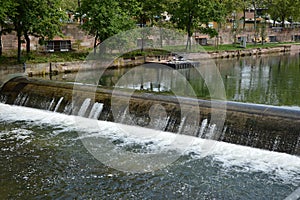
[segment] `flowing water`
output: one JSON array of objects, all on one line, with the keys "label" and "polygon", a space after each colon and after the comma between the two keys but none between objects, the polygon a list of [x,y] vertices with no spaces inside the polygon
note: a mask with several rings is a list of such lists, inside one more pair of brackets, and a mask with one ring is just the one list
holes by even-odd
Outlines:
[{"label": "flowing water", "polygon": [[[143,138],[144,130],[137,127],[131,127],[138,134],[134,136],[121,134],[114,122],[98,121],[97,129],[89,126],[79,126],[78,122],[84,121],[88,124],[95,123],[95,119],[106,112],[102,103],[92,103],[87,98],[78,109],[78,116],[66,115],[72,113],[72,106],[68,105],[63,106],[64,97],[50,99],[42,106],[46,110],[40,110],[21,106],[29,104],[27,96],[20,94],[14,103],[20,106],[0,104],[0,199],[39,199],[43,198],[58,199],[283,199],[300,187],[300,157],[287,154],[269,151],[221,142],[215,142],[208,152],[203,150],[203,145],[207,144],[216,127],[205,119],[201,123],[197,138],[193,137],[193,143],[187,143],[184,149],[170,145],[169,140],[174,134],[167,132],[163,135],[157,135],[153,138]],[[228,100],[286,106],[300,106],[300,94],[298,90],[300,79],[299,54],[263,57],[257,59],[249,58],[243,58],[239,60],[221,60],[216,62],[223,78]],[[115,144],[114,150],[122,150],[130,152],[139,152],[147,155],[156,152],[176,153],[181,155],[177,160],[168,166],[149,173],[139,173],[123,172],[107,166],[95,158],[84,145],[85,136],[90,137],[103,146],[109,142]],[[194,75],[193,69],[181,69],[180,71],[188,80],[199,97],[207,97],[208,91],[203,81]],[[113,86],[118,82],[118,79],[131,69],[121,69],[117,70],[108,70],[99,81],[100,85]],[[165,92],[170,89],[165,74],[158,74],[161,82],[153,83],[143,83],[143,90],[149,90]],[[73,82],[76,74],[68,74],[60,77],[51,78]],[[123,86],[135,89],[142,88],[140,84]],[[120,121],[126,121],[124,116],[120,114]],[[184,124],[185,118],[183,118],[181,124]],[[156,123],[161,126],[159,119]],[[154,133],[156,130],[147,130]],[[139,165],[135,162],[130,165]],[[273,148],[277,148],[275,142]]]},{"label": "flowing water", "polygon": [[236,145],[219,142],[209,152],[204,158],[202,154],[201,145],[205,139],[195,138],[195,142],[186,148],[182,156],[176,161],[167,167],[150,173],[129,173],[118,171],[104,165],[90,154],[82,143],[83,137],[78,136],[83,132],[93,134],[93,137],[101,138],[103,144],[109,141],[114,142],[118,148],[134,151],[143,149],[144,154],[158,149],[166,151],[175,151],[171,147],[160,142],[165,137],[159,136],[146,142],[138,137],[124,136],[115,131],[113,122],[98,121],[100,129],[96,130],[75,125],[82,118],[63,114],[23,107],[0,104],[0,152],[0,177],[1,199],[35,199],[46,198],[73,199],[197,199],[283,199],[299,187],[300,183],[300,158],[295,156]]}]

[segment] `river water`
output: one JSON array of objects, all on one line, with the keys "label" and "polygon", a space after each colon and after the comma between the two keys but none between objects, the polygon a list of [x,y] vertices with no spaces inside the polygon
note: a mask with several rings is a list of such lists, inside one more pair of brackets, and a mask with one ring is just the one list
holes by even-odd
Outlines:
[{"label": "river water", "polygon": [[[274,54],[274,55],[255,57],[245,57],[238,59],[226,59],[214,60],[217,68],[223,80],[227,100],[232,101],[284,106],[300,106],[300,92],[299,88],[300,78],[300,61],[299,54]],[[168,74],[165,69],[158,71],[150,67],[144,67],[144,69],[140,69],[141,75],[146,74],[157,74],[157,82],[153,82],[150,88],[150,82],[145,82],[134,85],[130,84],[123,86],[135,89],[140,89],[142,84],[144,90],[151,90],[165,92],[170,90],[170,83],[166,83],[171,80],[172,68]],[[182,69],[177,70],[186,78],[199,98],[210,98],[210,93],[204,80],[196,69],[192,68]],[[116,69],[108,70],[100,77],[99,84],[105,86],[114,87],[122,77],[132,70],[131,68]],[[72,82],[76,80],[76,74],[64,74],[57,76],[53,76],[51,80],[62,80]],[[177,83],[174,87],[184,89],[184,86]],[[86,77],[90,76],[90,72],[86,72]],[[40,77],[42,78],[49,79],[49,77]],[[84,72],[80,73],[84,76]]]},{"label": "river water", "polygon": [[[187,143],[185,150],[179,150],[165,144],[167,139],[159,134],[145,143],[144,138],[125,136],[114,129],[115,125],[111,122],[99,121],[97,130],[87,127],[81,127],[76,124],[84,118],[52,112],[23,107],[0,104],[0,199],[39,199],[43,198],[68,199],[283,199],[300,187],[300,157],[220,142],[216,142],[209,152],[204,153],[200,145],[208,141],[200,138],[194,138],[193,144]],[[281,55],[256,58],[242,58],[238,60],[216,60],[216,66],[220,71],[223,79],[228,100],[284,106],[300,106],[300,93],[299,89],[300,77],[299,54],[293,55]],[[94,139],[101,142],[99,146],[104,145],[109,142],[115,144],[116,151],[121,150],[148,154],[154,151],[175,152],[181,155],[177,160],[166,167],[148,173],[138,173],[119,171],[112,167],[108,167],[94,157],[83,144],[84,138],[82,134],[91,134]],[[202,98],[209,98],[209,92],[202,80],[194,76],[193,69],[184,69],[180,71],[189,81],[198,96]],[[102,86],[115,86],[120,78],[131,69],[121,69],[117,70],[108,70],[99,81]],[[166,92],[170,89],[166,82],[152,84],[143,82],[143,89],[156,91]],[[53,80],[75,81],[75,74],[67,74],[60,77],[54,75]],[[137,90],[141,85],[126,85]],[[94,123],[93,119],[84,119],[89,123]],[[163,75],[157,80],[165,80]],[[133,128],[137,132],[142,131],[137,128]],[[134,165],[140,163],[130,163]]]},{"label": "river water", "polygon": [[[197,138],[195,143],[187,147],[179,159],[167,167],[148,173],[138,173],[122,172],[106,166],[92,156],[82,144],[82,138],[78,136],[81,132],[92,133],[103,140],[103,143],[116,140],[111,122],[100,122],[98,131],[87,128],[82,129],[76,126],[76,117],[57,113],[29,108],[0,104],[0,154],[0,199],[38,199],[42,198],[77,199],[230,199],[283,199],[299,187],[300,183],[300,158],[295,156],[218,142],[205,157],[201,157],[201,143],[203,139]],[[128,152],[144,146],[143,139],[117,136],[118,144],[116,148],[127,149]],[[151,143],[152,149],[161,148],[165,151],[172,151],[172,147],[158,145],[156,136]]]}]

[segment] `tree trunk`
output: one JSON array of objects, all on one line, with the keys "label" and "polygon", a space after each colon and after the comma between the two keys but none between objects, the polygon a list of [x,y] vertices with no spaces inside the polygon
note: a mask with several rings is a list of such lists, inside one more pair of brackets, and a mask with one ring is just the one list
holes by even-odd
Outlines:
[{"label": "tree trunk", "polygon": [[219,33],[221,29],[221,22],[218,22],[217,32],[218,32],[216,46],[217,49],[219,49],[220,41],[220,37]]},{"label": "tree trunk", "polygon": [[2,50],[3,52],[2,47],[2,31],[0,26],[0,58],[2,55]]},{"label": "tree trunk", "polygon": [[30,52],[30,39],[27,33],[24,34],[24,35],[26,42],[26,53],[29,54]]},{"label": "tree trunk", "polygon": [[186,50],[189,50],[187,49],[191,50],[191,47],[192,43],[191,45],[192,35],[193,35],[191,31],[188,31],[188,36],[186,46]]},{"label": "tree trunk", "polygon": [[257,42],[256,39],[257,41],[257,26],[256,13],[257,9],[256,11],[256,6],[255,1],[253,7],[254,5],[254,32],[255,32],[254,36],[255,34],[254,39],[254,43],[256,46]]},{"label": "tree trunk", "polygon": [[97,31],[95,36],[94,43],[94,56],[96,54],[96,50],[98,37],[98,31]]},{"label": "tree trunk", "polygon": [[18,43],[17,58],[18,62],[21,63],[21,41],[22,43],[21,38],[21,34],[18,30],[17,37]]},{"label": "tree trunk", "polygon": [[246,10],[244,7],[243,12],[243,30],[245,30],[246,20]]},{"label": "tree trunk", "polygon": [[188,35],[186,47],[186,51],[188,49],[191,49],[191,39],[193,34],[192,31],[192,16],[190,13],[189,20],[187,28]]},{"label": "tree trunk", "polygon": [[282,25],[282,28],[285,28],[285,23],[284,25],[285,17],[283,17],[281,18],[282,22],[281,21]]}]

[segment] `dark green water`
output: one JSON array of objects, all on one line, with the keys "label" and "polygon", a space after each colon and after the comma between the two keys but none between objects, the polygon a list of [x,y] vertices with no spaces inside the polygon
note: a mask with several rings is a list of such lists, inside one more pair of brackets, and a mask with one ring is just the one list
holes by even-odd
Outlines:
[{"label": "dark green water", "polygon": [[227,97],[229,100],[274,105],[281,105],[300,106],[300,67],[299,54],[293,55],[276,55],[255,59],[244,59],[236,61],[230,61],[226,62],[221,61],[217,64],[221,72],[225,84]]},{"label": "dark green water", "polygon": [[[227,100],[233,101],[284,106],[300,106],[300,61],[299,54],[277,54],[275,55],[246,57],[238,59],[224,59],[214,60],[215,65],[220,73],[224,84]],[[170,91],[175,87],[184,91],[186,86],[175,80],[171,83],[173,69],[169,69],[169,72],[151,67],[137,67],[138,71],[132,79],[141,79],[140,83],[128,79],[128,84],[123,86],[128,88],[140,90],[142,85],[142,89],[147,90],[159,91],[163,92]],[[199,71],[201,71],[201,65],[199,69],[180,69],[176,71],[181,73],[191,85],[196,95],[200,98],[211,98],[211,94],[203,78]],[[100,85],[111,87],[115,86],[123,76],[130,72],[133,68],[124,68],[120,69],[107,70],[101,77],[99,81]],[[76,74],[63,74],[65,75],[53,76],[51,80],[61,80],[73,82],[76,78]],[[151,87],[150,82],[143,82],[141,77],[137,75],[152,74],[154,78]],[[91,76],[91,72],[81,72],[82,77],[86,76],[86,80],[90,83]],[[43,78],[49,79],[48,76]]]},{"label": "dark green water", "polygon": [[[215,60],[216,66],[220,73],[224,83],[227,100],[234,101],[273,105],[300,106],[300,67],[299,54],[293,55],[273,55],[266,57],[251,57],[236,59],[229,59]],[[189,82],[193,88],[196,94],[200,98],[210,98],[210,93],[202,75],[198,72],[201,67],[197,70],[192,68],[188,69],[182,69],[178,70]],[[118,80],[131,69],[119,69],[117,70],[108,70],[100,80],[100,85],[113,86],[118,83]],[[170,73],[163,73],[157,72],[152,68],[148,68],[144,73],[158,73],[157,82],[154,86],[160,84],[161,88],[154,87],[154,90],[167,91],[171,90],[171,84],[168,82]],[[184,89],[185,86],[180,83],[173,82],[173,87]],[[143,89],[151,90],[150,83],[143,83]],[[140,89],[140,85],[132,85],[128,84],[127,87],[136,89]]]},{"label": "dark green water", "polygon": [[[215,65],[220,73],[224,84],[227,100],[234,101],[284,106],[300,106],[300,61],[299,54],[277,54],[268,56],[254,57],[246,57],[238,59],[226,59],[214,60]],[[175,87],[184,91],[186,86],[176,80],[172,80],[172,69],[167,70],[155,69],[152,67],[137,67],[137,71],[134,76],[128,78],[128,84],[123,86],[128,88],[140,90],[142,85],[142,89],[147,90],[159,91],[163,92],[170,91]],[[181,73],[191,85],[196,95],[200,98],[210,98],[210,92],[201,74],[198,72],[202,70],[201,65],[199,69],[180,69],[176,71]],[[132,70],[132,68],[124,68],[120,69],[108,70],[101,76],[99,83],[100,85],[112,87],[118,84],[119,80]],[[65,75],[53,76],[51,80],[63,80],[73,82],[76,78],[76,74],[63,74]],[[154,78],[151,85],[148,81],[143,82],[141,75],[152,74]],[[91,72],[81,72],[81,76],[86,78],[88,82],[91,77]],[[140,78],[141,82],[135,82]],[[49,77],[44,77],[48,79]]]}]

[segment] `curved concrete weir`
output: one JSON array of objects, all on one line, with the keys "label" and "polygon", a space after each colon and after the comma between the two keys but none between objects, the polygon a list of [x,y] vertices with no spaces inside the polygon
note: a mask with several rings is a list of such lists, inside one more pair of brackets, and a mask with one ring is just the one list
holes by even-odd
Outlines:
[{"label": "curved concrete weir", "polygon": [[[118,113],[112,114],[111,104],[112,90],[103,88],[98,88],[94,91],[95,86],[81,85],[75,89],[73,83],[56,82],[43,80],[29,79],[22,77],[16,77],[5,83],[0,90],[0,101],[7,104],[24,106],[87,117],[133,125],[145,126],[156,129],[160,129],[171,132],[192,135],[199,137],[212,139],[264,149],[275,151],[284,152],[296,155],[300,155],[300,109],[295,109],[282,107],[232,102],[226,102],[226,116],[224,126],[218,128],[218,122],[211,123],[211,112],[223,114],[222,107],[215,106],[211,107],[212,102],[218,105],[218,101],[210,101],[183,97],[180,105],[177,97],[159,94],[136,92],[132,94],[125,91],[114,94],[117,99],[115,106]],[[166,113],[166,124],[162,125],[157,123],[151,126],[149,124],[150,119],[149,114],[150,107],[157,104],[163,106]],[[201,117],[197,123],[198,128],[196,132],[190,131],[187,127],[190,125],[182,122],[184,117],[192,117],[197,114]],[[181,109],[187,110],[189,115],[185,116],[181,116]],[[126,98],[130,97],[129,107],[126,106]],[[163,116],[163,113],[155,113],[159,116]],[[128,115],[132,119],[128,121]],[[200,109],[195,109],[196,105]],[[200,114],[195,112],[200,110]]]}]

